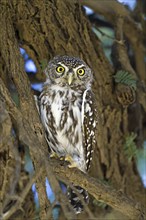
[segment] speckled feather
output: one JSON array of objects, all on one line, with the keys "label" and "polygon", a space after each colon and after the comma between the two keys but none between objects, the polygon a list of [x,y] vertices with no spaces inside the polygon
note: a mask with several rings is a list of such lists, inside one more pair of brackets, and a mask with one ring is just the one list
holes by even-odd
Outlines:
[{"label": "speckled feather", "polygon": [[83,125],[84,144],[85,154],[86,166],[86,170],[88,171],[90,167],[92,159],[92,154],[96,145],[96,131],[98,120],[98,116],[96,107],[96,103],[93,95],[91,91],[92,90],[88,91],[87,92],[85,102],[84,120]]},{"label": "speckled feather", "polygon": [[[40,96],[41,102],[41,118],[45,128],[46,128],[46,137],[49,147],[59,155],[61,156],[65,156],[65,154],[69,154],[73,155],[74,154],[78,156],[82,159],[77,167],[85,172],[89,169],[91,160],[92,160],[93,147],[95,144],[95,132],[97,120],[96,113],[95,104],[92,100],[93,95],[89,89],[86,93],[84,104],[82,101],[83,96],[82,91],[75,92],[74,90],[71,94],[73,99],[69,99],[70,93],[61,89],[57,92],[53,90],[47,91],[49,89],[45,88],[44,89]],[[57,114],[55,114],[56,103],[54,107],[51,103],[56,102],[55,99],[59,101],[59,106],[60,106],[57,110]],[[59,141],[59,134],[56,132],[62,131],[62,140]],[[64,145],[60,146],[59,143],[63,142],[63,134],[65,134],[64,141]],[[83,146],[84,150],[80,148]],[[67,149],[67,143],[69,144]],[[83,116],[83,121],[81,121]],[[79,128],[76,127],[79,125]],[[63,113],[61,113],[63,109]]]}]

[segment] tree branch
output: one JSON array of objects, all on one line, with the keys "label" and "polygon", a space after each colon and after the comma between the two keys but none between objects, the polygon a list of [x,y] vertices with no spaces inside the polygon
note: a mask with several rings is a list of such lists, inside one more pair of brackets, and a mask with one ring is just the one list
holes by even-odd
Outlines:
[{"label": "tree branch", "polygon": [[[0,26],[3,27],[3,31],[1,33],[1,42],[0,40],[1,53],[5,61],[5,65],[9,73],[9,77],[13,80],[17,90],[20,100],[20,105],[18,109],[15,104],[12,100],[8,90],[5,86],[2,80],[0,80],[0,92],[6,103],[7,107],[11,114],[10,115],[13,121],[14,125],[17,129],[16,131],[19,139],[22,144],[29,146],[31,156],[36,172],[39,170],[41,162],[43,155],[48,153],[48,148],[43,133],[43,129],[39,119],[35,104],[31,90],[30,84],[23,67],[24,65],[21,55],[19,51],[19,46],[17,41],[16,41],[14,28],[12,24],[11,13],[9,8],[7,7],[5,11],[1,9],[0,18]],[[46,217],[46,207],[50,206],[46,194],[45,185],[45,181],[46,175],[43,171],[40,179],[39,177],[36,184],[39,195],[39,200],[41,207],[41,217],[42,219]],[[6,40],[4,46],[2,42],[4,39]]]},{"label": "tree branch", "polygon": [[120,190],[118,191],[113,188],[112,187],[105,184],[101,181],[85,174],[79,170],[75,169],[71,169],[66,166],[62,166],[60,162],[53,159],[49,162],[52,168],[56,175],[62,179],[73,182],[75,186],[76,185],[79,185],[88,191],[96,200],[101,201],[102,201],[112,207],[116,210],[122,213],[127,216],[131,219],[136,219],[140,220],[144,219],[144,210],[142,206],[138,203],[134,202],[133,200],[129,198],[123,193]]},{"label": "tree branch", "polygon": [[141,28],[138,25],[131,17],[130,12],[120,3],[114,0],[109,0],[111,1],[106,0],[102,1],[90,0],[81,0],[82,5],[85,5],[91,8],[97,13],[101,14],[102,15],[113,25],[115,25],[116,20],[117,22],[117,17],[119,17],[119,16],[123,18],[123,31],[126,36],[131,44],[133,48],[135,56],[136,68],[137,72],[139,75],[140,79],[146,83],[146,69],[144,59],[144,47],[142,42],[143,38],[143,32]]},{"label": "tree branch", "polygon": [[141,30],[131,17],[129,11],[120,3],[114,0],[109,1],[107,0],[102,1],[90,0],[81,0],[82,5],[85,5],[91,8],[97,13],[102,14],[111,24],[115,25],[116,19],[114,19],[118,16],[119,16],[123,17],[124,21],[124,25],[123,30],[127,37],[133,44],[137,42],[140,38],[141,40]]},{"label": "tree branch", "polygon": [[42,169],[41,166],[39,172],[34,175],[27,184],[26,186],[21,193],[17,199],[16,203],[2,216],[3,220],[6,220],[10,218],[18,209],[22,209],[22,205],[25,201],[25,199],[29,192],[31,188],[33,183],[37,180],[38,176],[41,175],[42,171]]}]

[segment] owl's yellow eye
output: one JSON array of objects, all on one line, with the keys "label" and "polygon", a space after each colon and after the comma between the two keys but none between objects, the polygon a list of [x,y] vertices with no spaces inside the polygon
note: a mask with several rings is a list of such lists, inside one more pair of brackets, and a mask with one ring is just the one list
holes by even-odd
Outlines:
[{"label": "owl's yellow eye", "polygon": [[83,76],[85,74],[85,70],[81,68],[77,70],[77,74],[80,76]]},{"label": "owl's yellow eye", "polygon": [[56,69],[57,72],[59,73],[63,73],[65,69],[63,66],[58,66]]}]

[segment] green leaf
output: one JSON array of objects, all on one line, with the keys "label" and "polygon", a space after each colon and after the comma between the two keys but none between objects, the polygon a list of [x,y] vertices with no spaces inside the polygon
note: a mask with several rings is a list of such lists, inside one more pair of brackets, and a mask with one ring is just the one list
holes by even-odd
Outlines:
[{"label": "green leaf", "polygon": [[136,80],[132,74],[128,72],[123,70],[119,70],[113,77],[114,77],[116,83],[121,83],[127,85],[135,90],[136,90],[136,82],[137,82]]},{"label": "green leaf", "polygon": [[131,133],[131,134],[125,137],[124,150],[125,154],[127,157],[129,161],[129,162],[133,159],[131,158],[136,158],[138,153],[138,150],[136,145],[134,141],[137,136],[135,133]]}]

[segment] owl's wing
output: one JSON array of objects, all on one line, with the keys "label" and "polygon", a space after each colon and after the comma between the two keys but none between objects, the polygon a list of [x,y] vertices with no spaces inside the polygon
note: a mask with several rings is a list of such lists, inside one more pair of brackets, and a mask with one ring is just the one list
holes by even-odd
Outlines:
[{"label": "owl's wing", "polygon": [[84,135],[84,151],[86,163],[86,166],[87,170],[89,169],[91,160],[92,160],[92,154],[96,145],[96,131],[98,120],[98,115],[97,110],[96,101],[93,95],[91,90],[86,90],[83,95],[82,112],[83,133]]}]

